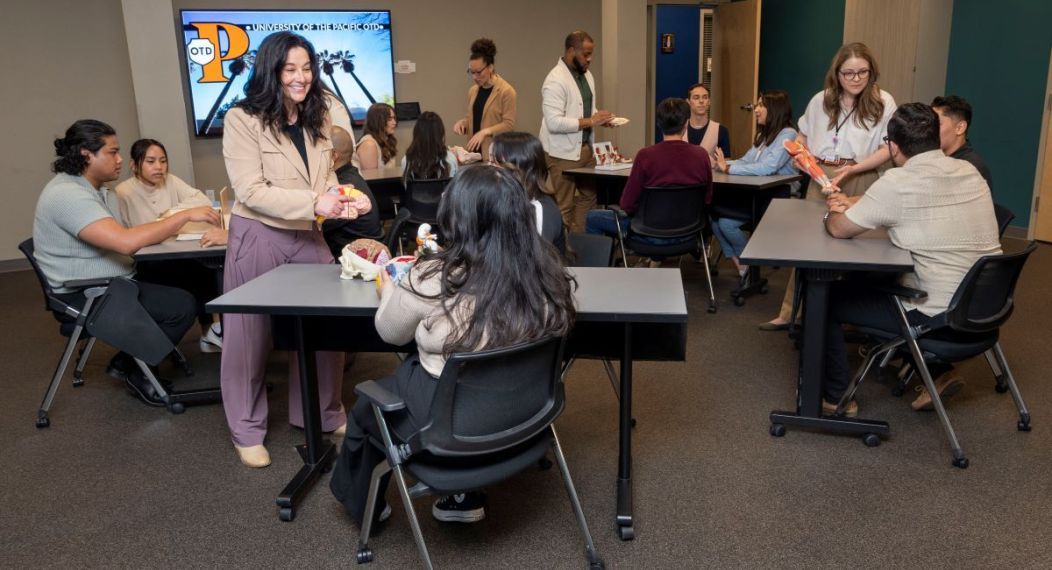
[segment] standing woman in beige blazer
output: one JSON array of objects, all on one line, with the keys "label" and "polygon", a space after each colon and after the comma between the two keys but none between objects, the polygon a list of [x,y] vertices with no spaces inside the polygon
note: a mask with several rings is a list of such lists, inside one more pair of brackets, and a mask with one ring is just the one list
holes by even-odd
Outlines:
[{"label": "standing woman in beige blazer", "polygon": [[[235,194],[225,264],[224,291],[229,291],[284,263],[333,263],[333,259],[315,219],[358,216],[346,197],[326,192],[338,183],[333,167],[328,106],[321,84],[317,58],[311,43],[295,33],[281,32],[268,36],[260,45],[244,97],[224,118],[223,152],[228,175]],[[249,467],[266,467],[271,461],[263,442],[267,431],[268,406],[263,374],[272,345],[270,321],[267,316],[230,314],[225,316],[224,347],[221,366],[221,384],[225,412],[235,448],[242,462]],[[336,352],[317,352],[317,370],[323,430],[341,432],[347,419],[341,401],[343,355]],[[290,354],[289,379],[289,423],[301,427],[303,422],[296,354]]]},{"label": "standing woman in beige blazer", "polygon": [[469,137],[466,149],[473,152],[481,152],[484,160],[488,160],[489,149],[493,135],[514,130],[517,116],[517,95],[515,89],[496,72],[494,63],[497,50],[493,41],[487,38],[480,38],[472,43],[467,72],[474,83],[468,93],[467,115],[455,123],[453,127],[454,132]]}]

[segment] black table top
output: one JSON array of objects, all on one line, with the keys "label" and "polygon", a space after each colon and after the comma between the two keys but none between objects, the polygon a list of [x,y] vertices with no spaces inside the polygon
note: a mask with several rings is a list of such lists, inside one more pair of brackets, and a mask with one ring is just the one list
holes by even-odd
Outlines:
[{"label": "black table top", "polygon": [[[208,303],[206,308],[209,312],[312,316],[373,316],[379,303],[374,282],[339,279],[340,266],[333,264],[287,264],[278,267]],[[687,309],[680,270],[673,269],[571,268],[579,284],[575,296],[578,306],[578,320],[592,322],[687,323]]]},{"label": "black table top", "polygon": [[908,272],[914,270],[910,253],[893,245],[884,231],[871,231],[851,239],[839,239],[829,236],[822,221],[826,208],[825,203],[811,200],[786,199],[773,201],[751,237],[741,257],[743,263],[760,265],[820,269],[864,271]]}]

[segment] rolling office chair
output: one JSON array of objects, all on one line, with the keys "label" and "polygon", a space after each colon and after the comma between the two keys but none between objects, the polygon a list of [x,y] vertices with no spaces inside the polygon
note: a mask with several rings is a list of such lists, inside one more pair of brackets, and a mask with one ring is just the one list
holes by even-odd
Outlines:
[{"label": "rolling office chair", "polygon": [[171,413],[180,415],[185,409],[185,403],[219,401],[220,393],[218,388],[174,393],[168,393],[150,369],[171,354],[189,376],[193,373],[181,354],[137,301],[138,289],[134,282],[126,278],[115,278],[80,280],[65,283],[64,287],[83,291],[87,300],[82,308],[77,308],[62,300],[49,283],[34,257],[34,244],[31,238],[20,243],[18,247],[30,263],[41,287],[46,308],[60,324],[60,334],[69,338],[37,413],[36,428],[50,427],[49,411],[74,349],[83,342],[73,375],[73,386],[80,387],[83,383],[83,370],[96,340],[100,339],[132,356],[138,366]]},{"label": "rolling office chair", "polygon": [[[895,285],[885,287],[896,307],[900,318],[900,334],[859,326],[860,331],[884,342],[869,352],[838,405],[836,415],[840,415],[851,398],[876,358],[888,359],[900,346],[908,349],[915,363],[936,361],[954,363],[984,354],[995,374],[996,390],[1001,393],[1010,390],[1019,414],[1018,431],[1030,431],[1030,416],[999,343],[999,328],[1008,320],[1014,309],[1014,290],[1026,260],[1037,247],[1032,241],[1027,248],[1017,253],[985,256],[976,261],[958,287],[947,308],[932,325],[910,326],[901,298],[922,299],[928,295],[923,291]],[[951,445],[954,467],[967,468],[969,463],[959,443],[940,397],[933,396],[932,402]],[[929,394],[938,394],[927,366],[919,366],[919,373]],[[874,434],[866,434],[864,441],[871,446],[880,443]]]},{"label": "rolling office chair", "polygon": [[[554,450],[566,490],[585,541],[585,551],[590,568],[603,568],[603,563],[597,553],[553,424],[565,407],[564,388],[560,372],[564,340],[558,337],[548,337],[514,346],[471,353],[457,353],[449,358],[439,379],[427,424],[405,442],[394,442],[386,420],[387,414],[405,409],[406,403],[372,380],[356,386],[356,393],[370,403],[379,425],[382,441],[370,438],[370,442],[385,452],[387,459],[373,470],[357,552],[357,563],[371,562],[374,555],[368,546],[381,477],[391,471],[410,522],[416,546],[427,568],[433,568],[411,500],[422,496],[458,493],[483,488],[504,480],[541,461],[550,449]],[[405,480],[407,472],[418,482],[410,488]]]},{"label": "rolling office chair", "polygon": [[[395,251],[391,246],[397,243],[399,253],[402,254],[402,239],[407,233],[411,233],[415,236],[416,229],[421,224],[426,223],[431,224],[433,231],[441,237],[440,230],[437,225],[437,214],[442,195],[451,178],[420,180],[414,179],[407,176],[405,182],[405,191],[395,215],[388,241],[391,252]],[[401,213],[407,210],[409,215]]]},{"label": "rolling office chair", "polygon": [[[619,242],[623,264],[627,267],[627,254],[629,250],[636,255],[660,259],[698,252],[705,265],[705,274],[709,292],[708,313],[715,313],[717,308],[708,261],[709,253],[702,232],[708,220],[704,185],[672,187],[647,187],[643,190],[639,207],[626,233],[621,230],[619,217],[626,214],[616,205],[607,206],[615,214],[615,221],[619,236],[624,236]],[[657,238],[671,243],[656,244],[649,240]]]}]

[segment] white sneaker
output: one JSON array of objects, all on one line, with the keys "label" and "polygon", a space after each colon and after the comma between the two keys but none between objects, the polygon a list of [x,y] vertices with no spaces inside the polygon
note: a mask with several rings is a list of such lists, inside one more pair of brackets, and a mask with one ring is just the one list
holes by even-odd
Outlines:
[{"label": "white sneaker", "polygon": [[199,344],[200,351],[203,353],[216,353],[222,351],[222,330],[220,325],[213,323],[206,332],[200,339]]}]

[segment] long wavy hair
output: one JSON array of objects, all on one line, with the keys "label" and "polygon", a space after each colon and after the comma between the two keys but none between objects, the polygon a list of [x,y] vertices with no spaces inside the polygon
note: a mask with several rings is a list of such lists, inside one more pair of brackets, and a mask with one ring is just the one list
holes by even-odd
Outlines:
[{"label": "long wavy hair", "polygon": [[767,117],[764,125],[757,124],[757,131],[753,146],[769,145],[773,143],[779,133],[786,127],[799,130],[793,119],[791,104],[788,93],[783,90],[770,90],[760,93],[760,101],[767,110]]},{"label": "long wavy hair", "polygon": [[444,125],[440,115],[430,111],[425,111],[419,116],[414,127],[412,141],[406,151],[405,159],[406,163],[405,175],[407,179],[427,180],[445,178],[449,177],[450,171],[449,165],[446,160],[448,151],[446,146]]},{"label": "long wavy hair", "polygon": [[[489,165],[477,165],[460,170],[447,188],[438,211],[438,220],[446,239],[446,249],[422,258],[410,274],[409,289],[421,297],[440,300],[445,317],[453,322],[453,329],[442,348],[445,355],[508,346],[550,335],[566,335],[571,328],[576,315],[572,292],[576,282],[559,261],[557,254],[536,231],[530,202],[515,176],[506,169]],[[435,297],[422,294],[412,287],[412,280],[436,277],[441,281],[440,291]],[[454,315],[467,316],[458,320]]]},{"label": "long wavy hair", "polygon": [[515,173],[530,199],[535,200],[540,198],[544,192],[545,185],[549,172],[542,143],[533,134],[522,132],[504,132],[494,136],[492,142],[492,157],[500,166],[510,169]]},{"label": "long wavy hair", "polygon": [[363,135],[371,135],[381,150],[381,163],[388,163],[397,153],[397,139],[393,134],[388,135],[386,131],[386,125],[389,118],[394,115],[394,110],[391,105],[384,103],[374,103],[367,111],[365,123],[363,130]]},{"label": "long wavy hair", "polygon": [[288,120],[281,77],[289,51],[297,47],[305,49],[309,56],[312,78],[305,100],[297,106],[298,123],[309,137],[312,143],[326,139],[323,129],[328,111],[328,104],[325,97],[318,61],[313,45],[302,36],[291,32],[277,32],[266,37],[258,48],[253,68],[245,87],[245,98],[235,104],[249,114],[260,119],[276,138],[283,137]]},{"label": "long wavy hair", "polygon": [[879,69],[875,57],[866,45],[859,42],[843,45],[835,55],[825,77],[823,108],[829,119],[828,129],[836,129],[841,109],[840,99],[843,92],[839,79],[839,70],[846,60],[853,57],[867,60],[870,71],[866,86],[856,99],[855,106],[856,110],[852,119],[859,128],[867,129],[879,122],[884,112],[884,105],[877,80],[879,79]]}]

